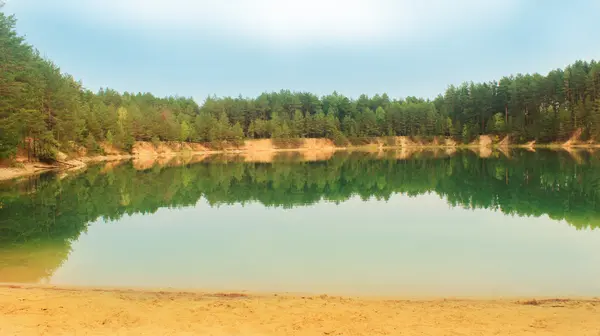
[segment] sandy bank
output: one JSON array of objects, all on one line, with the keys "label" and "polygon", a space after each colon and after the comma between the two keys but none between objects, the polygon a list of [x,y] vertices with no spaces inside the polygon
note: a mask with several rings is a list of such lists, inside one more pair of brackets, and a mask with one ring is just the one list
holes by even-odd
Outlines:
[{"label": "sandy bank", "polygon": [[474,300],[404,300],[285,295],[251,295],[230,293],[162,292],[122,290],[36,288],[0,286],[0,334],[5,335],[262,335],[497,335],[564,335],[597,336],[600,331],[600,300],[595,300]]},{"label": "sandy bank", "polygon": [[[510,156],[509,149],[513,147],[520,147],[532,150],[536,147],[554,147],[550,145],[539,145],[534,141],[525,145],[511,144],[507,136],[501,141],[496,137],[482,135],[470,144],[458,144],[453,139],[435,137],[431,142],[401,136],[382,138],[371,138],[359,145],[341,147],[337,146],[329,139],[304,139],[282,140],[263,139],[247,140],[237,145],[222,143],[216,149],[214,145],[194,143],[164,142],[155,145],[149,142],[138,141],[134,145],[131,153],[126,153],[105,144],[101,145],[105,155],[85,156],[85,149],[78,150],[78,154],[68,156],[60,152],[62,164],[48,165],[36,162],[27,162],[17,157],[20,167],[9,167],[0,165],[0,181],[38,174],[49,170],[84,169],[87,163],[116,161],[134,159],[136,167],[143,169],[149,168],[155,163],[166,164],[172,161],[180,161],[184,163],[198,162],[203,159],[188,159],[193,156],[197,157],[215,154],[225,154],[238,155],[248,162],[272,162],[279,154],[287,152],[299,153],[302,159],[307,161],[328,160],[336,151],[345,150],[361,150],[378,151],[384,149],[398,149],[402,151],[401,158],[408,158],[414,153],[425,149],[432,150],[443,150],[447,155],[451,155],[459,148],[467,148],[484,158],[492,155],[494,149],[498,149],[506,155]],[[600,148],[600,145],[589,143],[578,143],[570,141],[568,147],[558,143],[555,147],[563,149],[579,148],[591,149]]]},{"label": "sandy bank", "polygon": [[29,162],[21,163],[16,167],[0,167],[0,181],[6,180],[10,180],[22,177],[31,176],[54,170],[60,170],[64,172],[86,169],[86,165],[83,159],[81,160],[71,160],[51,165],[39,162]]},{"label": "sandy bank", "polygon": [[9,180],[21,177],[37,175],[50,170],[56,169],[56,167],[54,166],[41,163],[27,163],[22,165],[19,167],[0,167],[0,181],[5,180]]}]

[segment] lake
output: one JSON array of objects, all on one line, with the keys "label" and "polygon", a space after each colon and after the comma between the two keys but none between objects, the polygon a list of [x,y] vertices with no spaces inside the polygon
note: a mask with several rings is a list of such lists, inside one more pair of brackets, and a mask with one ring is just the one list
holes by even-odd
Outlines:
[{"label": "lake", "polygon": [[515,150],[478,155],[468,149],[449,154],[438,150],[410,153],[387,151],[378,153],[338,152],[328,158],[308,159],[302,154],[285,153],[259,162],[228,155],[219,155],[158,162],[122,162],[101,164],[74,174],[49,174],[0,185],[0,282],[87,286],[194,289],[221,291],[291,292],[315,294],[414,296],[600,296],[600,156],[585,152]]}]

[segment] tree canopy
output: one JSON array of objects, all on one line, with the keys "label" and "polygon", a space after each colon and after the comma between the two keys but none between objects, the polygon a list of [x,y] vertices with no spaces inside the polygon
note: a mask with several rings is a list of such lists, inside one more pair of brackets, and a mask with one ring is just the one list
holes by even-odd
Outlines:
[{"label": "tree canopy", "polygon": [[262,94],[254,98],[208,96],[201,105],[188,97],[156,97],[149,93],[122,93],[106,88],[93,93],[49,60],[45,59],[15,31],[16,18],[0,13],[0,116],[0,157],[11,157],[19,146],[29,149],[31,156],[52,159],[57,150],[70,151],[80,145],[91,151],[99,150],[98,143],[107,142],[125,151],[131,150],[135,141],[192,141],[196,142],[237,141],[250,138],[329,138],[340,144],[355,138],[385,136],[449,136],[467,142],[484,133],[509,134],[519,141],[533,140],[548,142],[566,139],[577,130],[584,139],[600,140],[600,64],[595,61],[577,61],[563,69],[556,69],[546,74],[519,74],[484,83],[464,83],[458,86],[450,85],[445,92],[432,99],[410,97],[395,100],[385,93],[372,96],[362,95],[354,99],[335,92],[324,96],[287,90]]}]

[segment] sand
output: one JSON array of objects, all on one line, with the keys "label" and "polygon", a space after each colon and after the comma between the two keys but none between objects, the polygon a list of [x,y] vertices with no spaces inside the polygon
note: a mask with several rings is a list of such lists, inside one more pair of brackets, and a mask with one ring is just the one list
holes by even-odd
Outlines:
[{"label": "sand", "polygon": [[563,147],[573,147],[571,146],[576,145],[579,143],[579,139],[582,133],[582,129],[580,128],[578,128],[565,143],[562,144]]},{"label": "sand", "polygon": [[540,301],[508,299],[480,300],[437,299],[433,300],[401,300],[377,298],[351,298],[323,296],[305,296],[295,295],[180,292],[9,286],[2,286],[0,290],[0,335],[406,335],[563,335],[600,336],[600,299],[550,300]]},{"label": "sand", "polygon": [[[131,154],[122,152],[115,148],[106,144],[101,144],[106,155],[68,157],[62,152],[62,164],[52,165],[47,165],[37,162],[26,162],[27,158],[22,149],[15,162],[21,163],[19,167],[11,167],[5,162],[0,162],[0,181],[35,175],[50,170],[83,169],[87,163],[116,161],[134,159],[135,165],[141,169],[147,169],[157,162],[164,164],[173,160],[181,162],[180,156],[195,157],[217,154],[240,155],[246,162],[272,162],[279,153],[293,152],[298,153],[306,161],[313,161],[328,160],[337,150],[367,150],[398,149],[406,154],[400,157],[408,158],[414,153],[426,148],[441,149],[445,150],[447,155],[453,154],[459,145],[452,139],[435,137],[431,143],[415,142],[408,137],[402,136],[393,137],[393,143],[389,145],[390,138],[373,138],[371,143],[359,146],[337,147],[330,139],[303,139],[293,148],[280,148],[270,139],[256,139],[244,141],[243,145],[225,148],[220,150],[210,149],[208,145],[197,143],[161,142],[156,146],[149,142],[136,141]],[[494,142],[491,136],[482,135],[470,144],[460,146],[469,148],[483,158],[490,157],[493,153],[492,149]],[[573,147],[591,149],[600,148],[600,144],[590,143],[581,144],[574,140],[570,140],[564,144],[555,146],[567,149]],[[497,145],[507,153],[509,145],[508,136]],[[535,152],[535,140],[525,145],[515,145]],[[571,139],[577,139],[579,135],[575,134]],[[85,151],[78,151],[79,154],[85,155]]]},{"label": "sand", "polygon": [[41,163],[26,163],[18,167],[0,167],[0,181],[14,179],[27,176],[31,176],[39,174],[51,170],[56,169],[55,166],[48,165]]}]

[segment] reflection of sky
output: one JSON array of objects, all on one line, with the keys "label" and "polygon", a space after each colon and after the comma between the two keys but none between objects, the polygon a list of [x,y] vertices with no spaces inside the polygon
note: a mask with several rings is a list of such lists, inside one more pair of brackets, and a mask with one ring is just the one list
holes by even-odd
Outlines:
[{"label": "reflection of sky", "polygon": [[314,206],[289,209],[266,209],[260,204],[224,206],[213,209],[202,200],[194,207],[179,209],[162,209],[152,215],[133,215],[112,223],[96,222],[72,245],[73,251],[68,260],[53,276],[51,284],[196,288],[210,290],[284,291],[299,292],[378,295],[504,295],[508,296],[529,295],[600,295],[600,231],[578,231],[564,222],[553,221],[547,218],[525,218],[506,216],[497,212],[451,208],[435,195],[424,195],[414,198],[396,194],[389,202],[377,201],[362,202],[357,197],[341,204],[321,203]]}]

